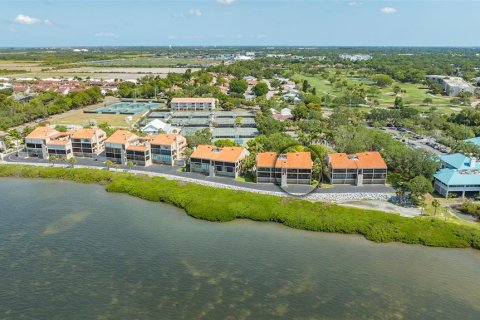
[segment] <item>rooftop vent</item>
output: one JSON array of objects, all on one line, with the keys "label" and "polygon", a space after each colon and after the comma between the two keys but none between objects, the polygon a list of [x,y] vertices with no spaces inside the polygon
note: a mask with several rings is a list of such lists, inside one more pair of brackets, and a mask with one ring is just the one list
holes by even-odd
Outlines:
[{"label": "rooftop vent", "polygon": [[358,156],[356,155],[348,155],[348,159],[351,160],[355,161],[358,160]]}]

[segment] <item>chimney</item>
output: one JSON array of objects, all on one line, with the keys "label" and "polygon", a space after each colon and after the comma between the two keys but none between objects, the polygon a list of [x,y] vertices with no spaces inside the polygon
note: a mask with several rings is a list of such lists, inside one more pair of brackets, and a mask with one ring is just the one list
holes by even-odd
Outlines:
[{"label": "chimney", "polygon": [[470,162],[470,168],[474,168],[476,167],[476,163],[477,159],[475,157],[471,157]]}]

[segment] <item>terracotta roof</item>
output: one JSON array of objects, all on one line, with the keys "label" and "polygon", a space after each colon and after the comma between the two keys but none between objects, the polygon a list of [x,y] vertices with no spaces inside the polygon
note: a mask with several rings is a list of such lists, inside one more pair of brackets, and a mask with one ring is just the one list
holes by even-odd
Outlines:
[{"label": "terracotta roof", "polygon": [[379,152],[375,151],[370,152],[358,153],[352,155],[348,155],[344,153],[337,153],[328,155],[329,159],[329,163],[331,164],[332,168],[343,169],[357,169],[382,168],[386,169],[387,165],[382,157]]},{"label": "terracotta roof", "polygon": [[210,160],[230,162],[236,162],[242,159],[243,154],[249,155],[245,148],[241,147],[229,147],[219,148],[214,146],[208,145],[199,145],[194,151],[191,156],[191,158],[196,158]]},{"label": "terracotta roof", "polygon": [[47,147],[49,145],[66,145],[70,143],[70,140],[51,140],[47,143]]},{"label": "terracotta roof", "polygon": [[212,98],[172,98],[171,102],[174,103],[214,103],[216,99]]},{"label": "terracotta roof", "polygon": [[150,149],[150,147],[149,146],[141,145],[130,145],[125,149],[135,151],[146,151]]},{"label": "terracotta roof", "polygon": [[266,152],[262,153],[258,153],[256,159],[256,167],[284,168],[311,169],[313,165],[310,152],[294,152],[288,153],[283,157],[274,152]]},{"label": "terracotta roof", "polygon": [[127,142],[138,138],[139,137],[129,131],[123,130],[116,130],[105,142],[109,143],[120,144],[124,144]]},{"label": "terracotta roof", "polygon": [[186,139],[182,136],[177,134],[160,134],[158,135],[153,137],[151,144],[158,145],[170,145],[174,144],[177,137],[180,139],[178,141]]},{"label": "terracotta roof", "polygon": [[53,136],[59,133],[58,131],[49,127],[37,127],[28,135],[25,137],[28,139],[45,139],[49,137]]},{"label": "terracotta roof", "polygon": [[71,137],[73,139],[93,139],[98,132],[99,135],[103,133],[105,136],[105,132],[104,131],[100,129],[87,128],[85,129],[81,129],[74,131]]}]

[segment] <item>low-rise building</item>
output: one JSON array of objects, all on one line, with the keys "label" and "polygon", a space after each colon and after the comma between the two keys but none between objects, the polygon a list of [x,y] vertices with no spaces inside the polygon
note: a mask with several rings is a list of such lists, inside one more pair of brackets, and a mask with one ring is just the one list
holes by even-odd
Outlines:
[{"label": "low-rise building", "polygon": [[73,152],[72,143],[70,137],[72,133],[70,132],[60,132],[46,140],[47,141],[46,145],[48,157],[52,157],[63,158],[69,159],[73,157]]},{"label": "low-rise building", "polygon": [[44,159],[48,159],[49,155],[47,147],[47,143],[55,136],[59,134],[58,131],[49,127],[36,127],[31,133],[27,135],[25,139],[26,149],[27,155],[30,157],[38,157]]},{"label": "low-rise building", "polygon": [[177,132],[181,131],[177,128],[172,127],[171,124],[166,123],[159,119],[154,119],[141,128],[141,132],[148,134],[155,135],[160,133],[164,133],[168,134]]},{"label": "low-rise building", "polygon": [[387,176],[387,165],[379,152],[373,151],[353,154],[339,153],[329,154],[327,158],[329,170],[329,179],[332,184],[347,184],[361,186],[367,184],[385,184]]},{"label": "low-rise building", "polygon": [[174,165],[176,161],[184,159],[185,154],[185,150],[187,146],[186,138],[179,134],[160,134],[153,137],[150,143],[151,147],[151,151],[152,161],[155,163]]},{"label": "low-rise building", "polygon": [[172,111],[179,110],[197,111],[198,110],[214,110],[216,105],[216,98],[173,98],[170,103],[170,107]]},{"label": "low-rise building", "polygon": [[476,194],[480,193],[480,164],[477,159],[468,157],[462,154],[457,153],[440,157],[441,164],[441,168],[434,176],[434,190],[441,195],[447,197],[452,193],[463,196],[464,197],[469,194]]},{"label": "low-rise building", "polygon": [[102,130],[97,128],[87,128],[85,129],[80,129],[73,132],[71,136],[73,151],[73,155],[76,157],[95,157],[102,153],[106,149],[104,144],[107,137],[106,133]]},{"label": "low-rise building", "polygon": [[475,93],[475,87],[473,86],[462,78],[458,77],[450,77],[438,75],[426,75],[426,80],[436,81],[441,85],[443,89],[445,94],[449,96],[453,96],[453,97],[457,96],[461,93],[466,92],[473,94]]},{"label": "low-rise building", "polygon": [[117,130],[109,137],[105,141],[106,159],[111,161],[115,163],[123,164],[127,164],[126,150],[127,146],[128,146],[140,137],[128,131],[124,130]]},{"label": "low-rise building", "polygon": [[256,179],[257,183],[274,183],[279,184],[284,187],[290,184],[304,184],[309,185],[311,184],[313,163],[310,152],[291,152],[284,154],[278,154],[274,152],[266,152],[262,153],[258,153],[256,157]]},{"label": "low-rise building", "polygon": [[227,147],[221,148],[210,145],[198,145],[190,157],[190,171],[202,173],[211,176],[224,176],[236,178],[239,176],[242,161],[250,154],[244,147]]}]

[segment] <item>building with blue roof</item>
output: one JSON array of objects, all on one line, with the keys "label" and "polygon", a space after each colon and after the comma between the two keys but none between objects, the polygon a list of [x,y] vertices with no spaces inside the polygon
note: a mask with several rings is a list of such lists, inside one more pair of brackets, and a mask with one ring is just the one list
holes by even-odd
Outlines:
[{"label": "building with blue roof", "polygon": [[439,158],[443,167],[434,175],[434,188],[436,192],[446,197],[451,193],[459,194],[464,198],[466,194],[479,193],[480,195],[480,164],[476,158],[471,158],[458,153],[443,156]]},{"label": "building with blue roof", "polygon": [[480,147],[480,137],[475,137],[473,138],[472,138],[464,140],[464,142],[469,142],[475,144],[475,145]]}]

